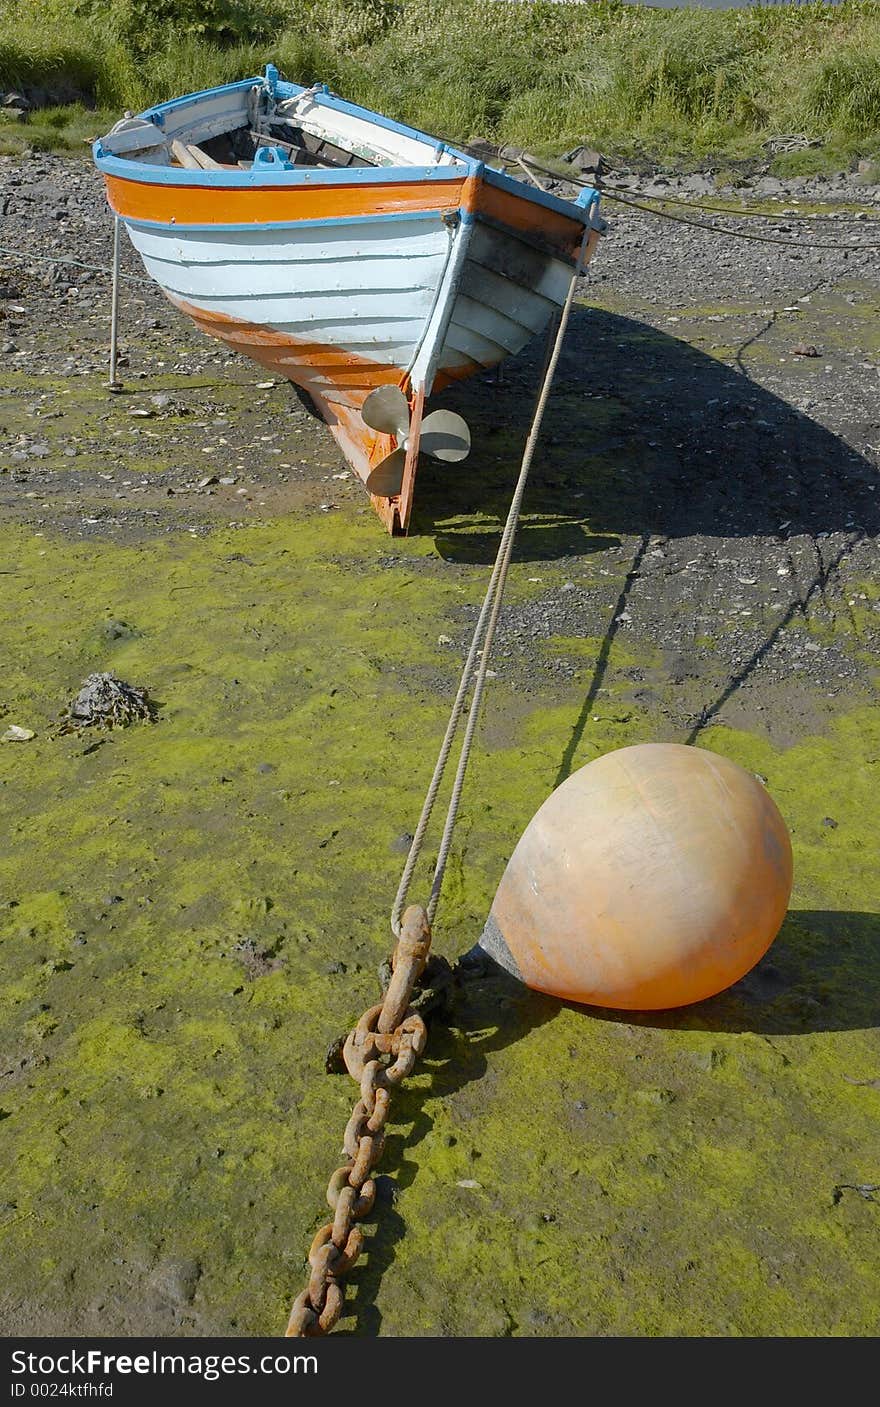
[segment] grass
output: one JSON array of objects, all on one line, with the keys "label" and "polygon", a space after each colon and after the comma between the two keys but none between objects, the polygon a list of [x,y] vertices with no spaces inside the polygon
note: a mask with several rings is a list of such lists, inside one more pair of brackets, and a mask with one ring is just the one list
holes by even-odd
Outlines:
[{"label": "grass", "polygon": [[[117,112],[254,72],[271,58],[287,76],[302,81],[321,79],[346,96],[413,124],[463,140],[477,136],[558,152],[585,139],[616,155],[641,155],[665,162],[756,159],[771,136],[799,132],[823,144],[800,157],[806,168],[838,168],[880,154],[880,2],[856,0],[728,11],[660,10],[603,0],[587,4],[479,0],[258,0],[0,0],[0,88],[48,91],[52,101],[71,99]],[[22,144],[66,140],[65,124],[46,124],[42,112],[4,138]],[[71,112],[71,123],[82,123],[81,110]],[[790,153],[778,166],[792,168]]]}]

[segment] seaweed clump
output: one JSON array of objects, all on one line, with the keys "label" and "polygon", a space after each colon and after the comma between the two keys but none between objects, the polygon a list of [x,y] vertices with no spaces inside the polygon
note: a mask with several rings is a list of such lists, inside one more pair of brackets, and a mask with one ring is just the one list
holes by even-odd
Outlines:
[{"label": "seaweed clump", "polygon": [[63,734],[91,727],[106,729],[125,727],[136,721],[156,722],[155,707],[145,690],[130,685],[109,672],[91,674],[85,679],[79,691],[62,715],[59,732]]}]

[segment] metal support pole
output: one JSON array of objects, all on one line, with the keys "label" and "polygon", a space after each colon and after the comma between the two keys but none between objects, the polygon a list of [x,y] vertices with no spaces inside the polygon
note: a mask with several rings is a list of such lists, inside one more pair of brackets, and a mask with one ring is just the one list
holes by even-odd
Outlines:
[{"label": "metal support pole", "polygon": [[119,293],[120,233],[120,216],[114,215],[114,226],[112,276],[110,361],[110,377],[108,385],[111,391],[117,392],[123,389],[122,383],[117,378]]}]

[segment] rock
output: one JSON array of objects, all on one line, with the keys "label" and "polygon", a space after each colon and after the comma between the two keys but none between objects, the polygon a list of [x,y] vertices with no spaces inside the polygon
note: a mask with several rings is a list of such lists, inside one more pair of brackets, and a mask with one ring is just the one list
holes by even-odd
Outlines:
[{"label": "rock", "polygon": [[708,196],[714,193],[715,187],[713,179],[704,173],[698,172],[680,178],[678,184],[681,192],[688,195]]},{"label": "rock", "polygon": [[102,628],[102,634],[106,640],[111,641],[138,637],[139,632],[124,621],[113,619],[104,622]]},{"label": "rock", "polygon": [[591,173],[597,176],[601,176],[607,172],[607,164],[600,153],[586,145],[582,144],[564,154],[563,158],[568,164],[572,165],[582,174]]},{"label": "rock", "polygon": [[16,741],[25,742],[34,738],[35,734],[33,730],[15,725],[10,725],[0,737],[0,741],[5,742],[11,742]]},{"label": "rock", "polygon": [[777,178],[770,176],[763,176],[754,184],[754,192],[758,195],[776,195],[785,193],[785,187],[782,181]]},{"label": "rock", "polygon": [[473,156],[485,162],[495,161],[501,154],[501,148],[485,139],[477,137],[462,145],[463,149]]},{"label": "rock", "polygon": [[136,719],[154,721],[155,710],[145,690],[134,688],[110,673],[106,672],[89,675],[67,709],[67,717],[60,731],[65,732],[94,725],[104,727],[125,726]]}]

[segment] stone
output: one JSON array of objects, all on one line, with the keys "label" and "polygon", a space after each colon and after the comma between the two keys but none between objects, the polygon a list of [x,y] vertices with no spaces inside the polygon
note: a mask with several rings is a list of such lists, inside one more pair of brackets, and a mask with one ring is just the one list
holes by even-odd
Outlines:
[{"label": "stone", "polygon": [[582,144],[564,154],[563,158],[568,164],[573,165],[581,174],[590,173],[600,176],[608,171],[607,164],[600,153],[586,145]]}]

